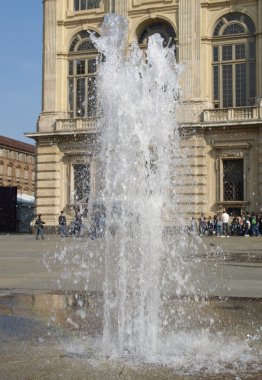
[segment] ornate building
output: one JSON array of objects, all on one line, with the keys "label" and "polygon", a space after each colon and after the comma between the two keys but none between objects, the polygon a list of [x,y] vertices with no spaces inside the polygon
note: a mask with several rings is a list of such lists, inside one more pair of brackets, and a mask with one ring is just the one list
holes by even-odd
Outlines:
[{"label": "ornate building", "polygon": [[129,44],[136,39],[141,46],[145,46],[150,35],[157,32],[163,36],[166,42],[172,41],[176,46],[177,60],[185,65],[186,69],[181,79],[183,91],[183,102],[179,119],[183,126],[182,148],[186,149],[190,168],[190,177],[185,174],[183,184],[177,191],[183,193],[183,202],[191,204],[191,215],[212,214],[224,208],[238,214],[247,211],[262,211],[262,0],[48,0],[44,0],[43,73],[43,102],[36,132],[27,135],[37,141],[37,171],[36,194],[37,213],[42,213],[50,226],[56,225],[60,210],[64,209],[70,218],[76,206],[88,211],[97,191],[96,163],[96,136],[97,130],[95,82],[97,66],[96,61],[97,53],[89,37],[88,29],[99,35],[104,15],[109,12],[119,13],[129,20]]},{"label": "ornate building", "polygon": [[34,196],[35,186],[35,152],[36,150],[34,145],[29,144],[9,138],[0,135],[0,186],[9,187],[17,187],[17,194],[20,196],[25,195]]}]

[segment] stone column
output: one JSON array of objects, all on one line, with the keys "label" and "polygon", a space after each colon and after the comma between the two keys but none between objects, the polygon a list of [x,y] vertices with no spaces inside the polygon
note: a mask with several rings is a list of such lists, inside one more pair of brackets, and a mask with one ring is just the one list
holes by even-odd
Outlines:
[{"label": "stone column", "polygon": [[183,87],[184,99],[187,101],[201,98],[200,97],[200,8],[200,0],[179,0],[179,7],[179,62],[186,65],[185,69],[186,73],[183,83]]},{"label": "stone column", "polygon": [[257,173],[255,173],[255,177],[257,175],[258,190],[257,199],[257,210],[258,212],[262,212],[262,126],[260,126],[259,129],[258,151],[258,155],[257,160],[258,158],[257,167]]},{"label": "stone column", "polygon": [[127,14],[128,2],[127,0],[112,0],[112,3],[114,3],[114,13],[121,15],[126,18],[127,18]]},{"label": "stone column", "polygon": [[39,119],[38,128],[39,131],[42,132],[52,131],[55,119],[56,101],[56,0],[43,0],[43,12],[44,16],[43,27],[43,69],[42,92],[42,111]]},{"label": "stone column", "polygon": [[[262,1],[257,1],[257,31],[256,29],[257,35],[257,53],[256,58],[257,62],[256,64],[258,69],[257,72],[257,103],[260,107],[260,111],[262,116],[261,108],[262,110],[262,52]],[[258,207],[257,211],[262,212],[262,126],[260,126],[259,129],[258,153],[258,159],[257,172],[258,192],[257,197]]]},{"label": "stone column", "polygon": [[257,37],[257,46],[256,57],[258,71],[257,69],[257,102],[260,107],[262,107],[262,68],[261,70],[262,64],[262,1],[257,1],[257,31],[256,29]]}]

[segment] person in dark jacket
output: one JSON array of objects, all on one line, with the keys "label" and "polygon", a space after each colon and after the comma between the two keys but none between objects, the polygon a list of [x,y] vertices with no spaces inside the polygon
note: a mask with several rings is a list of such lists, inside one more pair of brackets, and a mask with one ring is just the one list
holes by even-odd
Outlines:
[{"label": "person in dark jacket", "polygon": [[66,237],[67,235],[66,218],[63,211],[61,211],[61,212],[58,219],[59,226],[61,237]]},{"label": "person in dark jacket", "polygon": [[43,215],[39,214],[35,222],[36,234],[36,240],[38,240],[40,236],[43,240],[44,238],[44,226],[45,222],[42,220],[42,216]]}]

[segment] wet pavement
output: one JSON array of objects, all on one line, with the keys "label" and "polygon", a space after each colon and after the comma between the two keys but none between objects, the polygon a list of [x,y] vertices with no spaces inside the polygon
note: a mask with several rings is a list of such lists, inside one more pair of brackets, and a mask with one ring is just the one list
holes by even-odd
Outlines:
[{"label": "wet pavement", "polygon": [[[35,241],[32,235],[0,236],[0,380],[77,379],[106,379],[140,380],[163,379],[185,380],[210,379],[262,379],[262,238],[231,238],[227,239],[205,238],[204,243],[206,248],[202,253],[202,259],[208,273],[208,268],[216,268],[216,280],[222,283],[215,289],[220,294],[211,294],[205,299],[194,300],[189,297],[182,299],[170,298],[164,307],[170,316],[165,347],[180,345],[178,350],[173,351],[169,362],[157,363],[141,363],[132,358],[117,359],[102,354],[103,304],[102,293],[103,271],[103,254],[96,254],[98,242],[92,242],[85,238],[76,239],[70,238],[64,239],[52,236],[43,241]],[[182,326],[177,326],[178,314],[182,306],[185,316],[194,315],[194,331],[190,331],[193,321],[185,317]],[[179,334],[172,336],[174,324],[179,328]],[[92,274],[92,269],[98,266],[101,269]],[[78,270],[80,259],[82,270]],[[213,274],[208,281],[214,281]]]}]

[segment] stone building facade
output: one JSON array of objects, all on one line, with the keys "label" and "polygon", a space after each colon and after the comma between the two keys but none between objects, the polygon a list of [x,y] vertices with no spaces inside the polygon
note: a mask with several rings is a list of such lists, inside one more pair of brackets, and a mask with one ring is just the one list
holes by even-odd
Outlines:
[{"label": "stone building facade", "polygon": [[246,211],[260,212],[262,208],[262,1],[257,0],[59,0],[43,0],[44,22],[43,49],[43,101],[36,132],[28,134],[37,143],[37,172],[36,197],[37,213],[43,213],[49,226],[56,225],[60,210],[65,210],[68,216],[73,216],[75,207],[79,206],[83,210],[90,211],[90,199],[94,199],[97,190],[96,167],[96,142],[97,126],[95,101],[96,51],[89,38],[88,29],[99,35],[105,13],[112,12],[123,15],[129,22],[129,44],[136,39],[141,46],[145,46],[150,35],[158,31],[167,42],[171,40],[176,46],[178,62],[184,64],[186,69],[181,79],[183,98],[179,120],[183,126],[182,149],[186,149],[190,171],[190,177],[184,171],[184,182],[177,191],[183,194],[182,203],[190,205],[190,214],[197,216],[202,212],[209,216],[225,208],[232,213],[240,214]]},{"label": "stone building facade", "polygon": [[25,195],[34,196],[35,188],[35,159],[36,149],[34,145],[29,144],[3,136],[0,136],[0,186],[11,187],[17,187],[17,194],[21,196],[21,195]]}]

